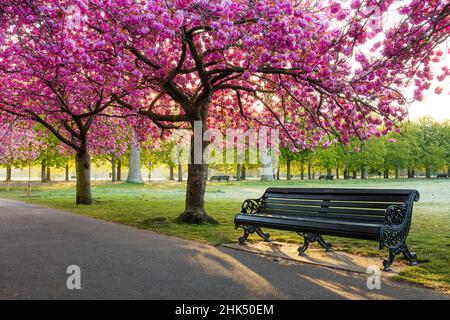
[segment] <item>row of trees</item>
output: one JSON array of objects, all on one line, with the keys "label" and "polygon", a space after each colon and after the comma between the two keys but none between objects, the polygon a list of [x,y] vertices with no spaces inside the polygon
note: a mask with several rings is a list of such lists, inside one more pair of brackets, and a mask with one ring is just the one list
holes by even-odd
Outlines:
[{"label": "row of trees", "polygon": [[[366,178],[370,175],[381,175],[385,178],[395,177],[400,178],[401,171],[406,171],[408,178],[414,178],[417,171],[425,172],[425,177],[430,178],[432,174],[437,172],[450,174],[450,121],[438,122],[428,117],[424,117],[414,122],[408,123],[400,133],[391,133],[385,136],[371,139],[362,144],[358,141],[354,141],[347,147],[340,145],[334,145],[330,147],[296,152],[287,147],[282,147],[279,158],[273,160],[274,179],[280,179],[280,173],[285,173],[286,179],[290,180],[294,174],[301,179],[315,179],[317,172],[345,179]],[[92,153],[92,162],[99,166],[110,165],[110,177],[113,182],[122,180],[122,167],[128,168],[129,174],[126,181],[134,183],[144,183],[140,172],[141,164],[149,169],[151,181],[152,168],[163,165],[169,170],[168,180],[174,180],[183,181],[184,163],[175,161],[172,156],[176,142],[168,140],[155,145],[155,141],[147,141],[138,148],[130,145],[129,150],[115,148],[111,150],[100,149],[98,153]],[[27,167],[31,165],[41,165],[41,178],[42,182],[50,180],[51,167],[65,168],[65,180],[69,180],[69,167],[73,165],[72,156],[63,154],[58,146],[58,142],[52,135],[47,135],[45,140],[39,136],[41,148],[34,147],[33,159],[24,158],[24,151],[17,152],[21,157],[3,164],[7,169],[7,181],[11,179],[11,167]],[[237,164],[217,164],[211,163],[209,167],[223,174],[233,175],[238,180],[245,180],[248,170],[254,171],[261,169],[261,163],[251,164],[247,163]],[[139,163],[131,156],[131,152],[138,152]]]},{"label": "row of trees", "polygon": [[450,174],[450,121],[436,122],[429,118],[422,118],[417,121],[407,124],[400,133],[394,133],[378,138],[371,139],[362,145],[358,141],[346,148],[339,145],[335,145],[327,149],[307,150],[295,153],[285,149],[282,153],[281,164],[286,166],[287,179],[290,179],[290,166],[295,165],[302,178],[306,176],[311,177],[311,171],[321,170],[326,174],[345,179],[360,177],[367,178],[369,174],[376,175],[381,175],[385,178],[394,177],[399,179],[401,171],[406,171],[409,178],[414,178],[417,171],[424,171],[426,177],[430,178],[432,173],[438,172]]},{"label": "row of trees", "polygon": [[[90,176],[91,156],[106,145],[109,153],[121,135],[127,136],[131,161],[137,163],[137,144],[154,140],[158,134],[166,140],[171,130],[182,128],[192,131],[196,122],[201,123],[202,133],[209,129],[276,127],[280,129],[282,144],[293,150],[314,149],[339,143],[348,146],[355,137],[362,141],[394,131],[407,116],[407,101],[402,93],[406,87],[413,87],[415,100],[421,100],[424,92],[431,88],[433,80],[443,81],[450,73],[448,67],[434,72],[432,66],[444,58],[449,32],[450,5],[444,1],[411,0],[404,2],[367,0],[296,2],[289,0],[225,1],[173,0],[132,1],[128,0],[37,0],[25,1],[5,0],[0,2],[0,123],[6,126],[16,123],[27,126],[27,122],[40,125],[62,143],[62,149],[75,157],[77,176],[77,204],[91,204]],[[188,167],[186,207],[180,218],[187,222],[215,221],[204,210],[204,197],[208,167],[207,163],[190,163]],[[383,26],[382,21],[392,9],[397,12],[396,19]],[[201,141],[200,146],[204,151],[212,141]],[[194,159],[195,145],[193,136],[190,155]],[[434,91],[439,94],[444,90],[438,85]],[[34,125],[25,138],[31,138]],[[19,132],[13,139],[21,141]]]}]

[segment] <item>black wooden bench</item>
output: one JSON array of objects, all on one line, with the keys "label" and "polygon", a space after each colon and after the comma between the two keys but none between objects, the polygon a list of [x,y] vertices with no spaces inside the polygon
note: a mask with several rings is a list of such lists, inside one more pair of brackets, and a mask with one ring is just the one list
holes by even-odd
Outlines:
[{"label": "black wooden bench", "polygon": [[325,241],[322,236],[327,235],[362,239],[378,241],[380,250],[387,246],[389,250],[389,256],[383,263],[385,271],[389,271],[396,255],[403,253],[412,265],[418,264],[416,254],[409,251],[406,242],[410,227],[414,201],[419,201],[419,192],[415,190],[369,189],[311,188],[268,188],[260,199],[246,199],[242,205],[242,211],[234,217],[236,228],[243,227],[244,235],[239,238],[239,243],[244,244],[249,235],[254,232],[266,241],[270,241],[270,235],[262,231],[263,227],[275,229],[294,231],[304,238],[304,244],[298,250],[300,255],[304,254],[310,243],[317,242],[328,251],[332,248],[331,243]]},{"label": "black wooden bench", "polygon": [[438,179],[442,178],[447,179],[448,178],[448,174],[437,174],[436,178]]},{"label": "black wooden bench", "polygon": [[335,175],[320,175],[319,178],[319,180],[325,179],[326,180],[333,180],[334,176]]},{"label": "black wooden bench", "polygon": [[223,180],[225,181],[229,181],[230,180],[230,176],[211,176],[210,181],[219,181],[219,182]]}]

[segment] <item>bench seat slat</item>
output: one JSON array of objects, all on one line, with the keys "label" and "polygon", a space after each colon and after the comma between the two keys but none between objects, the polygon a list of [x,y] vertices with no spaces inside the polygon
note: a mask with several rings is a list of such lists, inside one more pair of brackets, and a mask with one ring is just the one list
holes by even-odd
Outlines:
[{"label": "bench seat slat", "polygon": [[377,216],[385,216],[385,210],[365,209],[347,209],[331,207],[312,207],[288,205],[262,204],[264,205],[260,208],[263,210],[269,210],[273,209],[291,211],[307,212],[311,212],[312,214],[317,213],[331,213],[352,214],[364,215]]},{"label": "bench seat slat", "polygon": [[259,213],[262,215],[280,216],[295,217],[304,217],[308,218],[309,217],[313,218],[326,219],[337,219],[353,221],[353,220],[357,221],[378,222],[383,223],[385,219],[384,217],[378,216],[357,215],[353,215],[347,214],[344,217],[342,214],[322,213],[313,214],[309,212],[302,213],[298,212],[278,210],[267,210]]},{"label": "bench seat slat", "polygon": [[266,193],[264,196],[267,198],[275,198],[298,199],[305,199],[328,200],[337,200],[360,201],[381,202],[402,203],[406,200],[406,196],[400,195],[346,195],[339,195],[331,194],[327,195],[319,194],[300,194],[270,193]]},{"label": "bench seat slat", "polygon": [[343,236],[377,240],[379,237],[379,231],[382,225],[375,223],[363,223],[325,219],[292,218],[284,217],[277,217],[261,215],[240,215],[238,214],[235,219],[238,224],[261,226],[263,227],[304,232],[314,232],[322,234]]},{"label": "bench seat slat", "polygon": [[361,202],[335,201],[326,201],[304,200],[291,200],[283,198],[267,198],[269,199],[264,199],[264,203],[273,204],[290,204],[295,205],[318,206],[324,206],[350,208],[354,207],[357,208],[366,208],[381,209],[385,209],[393,203],[391,202],[385,202],[387,203],[379,202],[373,202],[375,203],[359,201]]}]

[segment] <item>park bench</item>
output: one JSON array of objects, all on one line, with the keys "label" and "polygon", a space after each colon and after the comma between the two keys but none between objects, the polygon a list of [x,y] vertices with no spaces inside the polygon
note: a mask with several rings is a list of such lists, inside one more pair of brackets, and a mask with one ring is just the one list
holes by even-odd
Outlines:
[{"label": "park bench", "polygon": [[383,263],[385,271],[389,271],[396,255],[403,253],[412,265],[418,264],[416,254],[409,251],[406,242],[410,227],[414,201],[419,201],[419,192],[415,190],[371,189],[309,188],[268,188],[260,199],[246,199],[242,205],[242,211],[235,216],[235,226],[243,228],[244,232],[243,236],[239,238],[239,243],[243,245],[250,234],[254,232],[266,241],[270,241],[270,234],[263,232],[261,228],[267,228],[294,231],[304,238],[304,243],[298,250],[300,255],[304,254],[310,243],[317,242],[328,251],[332,249],[332,244],[324,240],[323,235],[362,239],[378,241],[380,250],[385,247],[389,249],[389,256]]},{"label": "park bench", "polygon": [[219,182],[223,180],[225,181],[229,181],[230,180],[230,176],[211,176],[210,181],[219,181]]},{"label": "park bench", "polygon": [[334,176],[335,175],[320,175],[319,178],[319,180],[325,179],[326,180],[333,180]]},{"label": "park bench", "polygon": [[448,174],[437,174],[436,178],[438,179],[442,178],[447,179],[448,178]]}]

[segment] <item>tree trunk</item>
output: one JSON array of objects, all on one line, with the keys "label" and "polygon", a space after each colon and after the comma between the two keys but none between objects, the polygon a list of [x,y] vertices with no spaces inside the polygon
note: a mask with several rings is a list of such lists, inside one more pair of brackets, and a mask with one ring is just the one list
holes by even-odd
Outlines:
[{"label": "tree trunk", "polygon": [[236,169],[236,179],[237,181],[241,181],[241,165],[242,164],[238,163]]},{"label": "tree trunk", "polygon": [[112,157],[111,162],[111,178],[112,182],[116,182],[117,180],[117,175],[116,158],[114,157]]},{"label": "tree trunk", "polygon": [[276,173],[276,180],[280,180],[280,168],[278,165]]},{"label": "tree trunk", "polygon": [[[208,173],[208,165],[204,163],[202,156],[201,163],[195,163],[196,158],[195,155],[196,151],[195,144],[197,133],[191,136],[190,155],[190,162],[188,165],[188,175],[186,197],[186,203],[185,210],[179,217],[181,221],[188,223],[193,223],[197,224],[205,222],[212,223],[217,223],[214,219],[207,214],[204,207],[204,198],[206,190],[206,185]],[[203,156],[206,147],[208,143],[202,142],[201,151]],[[203,124],[201,136],[202,138],[204,130],[206,130],[206,125]]]},{"label": "tree trunk", "polygon": [[152,161],[149,161],[148,165],[149,169],[149,174],[148,176],[150,182],[152,179]]},{"label": "tree trunk", "polygon": [[12,169],[11,165],[8,164],[6,168],[6,182],[11,182],[12,180]]},{"label": "tree trunk", "polygon": [[246,180],[246,168],[245,164],[242,164],[241,169],[241,178],[242,180]]},{"label": "tree trunk", "polygon": [[46,169],[46,181],[51,181],[51,169],[52,168],[48,167]]},{"label": "tree trunk", "polygon": [[274,175],[272,163],[272,159],[269,153],[265,152],[266,153],[262,154],[261,160],[262,164],[261,173],[261,181],[273,181],[274,179]]},{"label": "tree trunk", "polygon": [[130,152],[129,167],[128,176],[126,182],[129,183],[133,183],[140,184],[144,183],[141,172],[140,151],[139,147],[140,146],[135,144],[138,142],[134,142],[130,144]]},{"label": "tree trunk", "polygon": [[45,161],[46,160],[42,161],[41,166],[41,182],[45,182],[46,180],[46,165]]},{"label": "tree trunk", "polygon": [[336,179],[339,179],[339,169],[337,166],[336,171]]},{"label": "tree trunk", "polygon": [[352,175],[353,179],[357,179],[357,174],[356,170],[353,170],[352,173],[353,177]]},{"label": "tree trunk", "polygon": [[286,176],[287,180],[291,180],[291,160],[289,159],[287,159],[286,168]]},{"label": "tree trunk", "polygon": [[173,165],[169,165],[169,180],[172,181],[174,180],[174,167]]},{"label": "tree trunk", "polygon": [[69,176],[69,164],[66,164],[65,169],[65,181],[69,181],[70,177]]},{"label": "tree trunk", "polygon": [[447,172],[449,179],[450,177],[450,167],[449,165]]},{"label": "tree trunk", "polygon": [[411,171],[411,178],[415,178],[415,171],[413,168]]},{"label": "tree trunk", "polygon": [[395,179],[399,179],[399,170],[397,167],[395,170]]},{"label": "tree trunk", "polygon": [[361,179],[367,179],[367,173],[366,166],[362,166],[361,169]]},{"label": "tree trunk", "polygon": [[431,171],[430,167],[426,167],[426,178],[431,178]]},{"label": "tree trunk", "polygon": [[90,157],[87,151],[82,152],[77,152],[76,157],[76,172],[77,176],[76,185],[76,204],[85,204],[87,205],[92,204],[92,200],[90,180],[90,172],[91,168],[90,163]]},{"label": "tree trunk", "polygon": [[332,173],[331,168],[327,168],[327,175],[330,176],[331,176]]},{"label": "tree trunk", "polygon": [[311,164],[308,164],[308,179],[311,180],[312,179],[311,172]]},{"label": "tree trunk", "polygon": [[120,159],[117,162],[117,181],[122,181],[122,163]]},{"label": "tree trunk", "polygon": [[181,182],[183,181],[183,173],[182,169],[183,171],[182,165],[180,162],[178,165],[178,181]]}]

